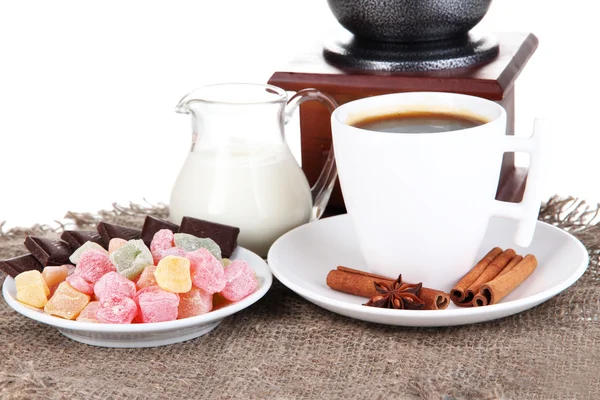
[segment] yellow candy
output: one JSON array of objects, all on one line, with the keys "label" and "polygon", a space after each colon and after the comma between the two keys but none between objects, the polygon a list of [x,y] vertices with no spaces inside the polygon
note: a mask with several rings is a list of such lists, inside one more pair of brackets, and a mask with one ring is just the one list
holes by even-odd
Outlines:
[{"label": "yellow candy", "polygon": [[65,318],[71,320],[75,319],[90,301],[90,296],[86,294],[79,292],[76,290],[66,282],[62,282],[56,290],[54,294],[45,306],[44,311],[49,314]]},{"label": "yellow candy", "polygon": [[192,289],[192,284],[190,272],[190,262],[187,258],[176,256],[167,256],[159,262],[154,273],[158,286],[167,291],[178,293],[184,293]]},{"label": "yellow candy", "polygon": [[15,284],[17,292],[17,300],[34,307],[41,308],[45,306],[48,300],[47,297],[50,293],[50,291],[40,272],[36,270],[30,270],[19,274],[15,278]]},{"label": "yellow candy", "polygon": [[44,268],[42,272],[42,276],[47,286],[50,287],[54,286],[62,282],[67,278],[68,274],[68,270],[67,266],[63,265],[61,266],[48,266]]},{"label": "yellow candy", "polygon": [[227,258],[223,258],[222,261],[224,267],[225,267],[229,266],[232,262],[231,260]]}]

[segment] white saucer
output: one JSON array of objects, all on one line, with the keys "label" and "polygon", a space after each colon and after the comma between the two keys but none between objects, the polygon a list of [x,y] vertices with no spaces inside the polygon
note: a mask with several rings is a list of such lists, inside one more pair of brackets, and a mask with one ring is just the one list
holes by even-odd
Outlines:
[{"label": "white saucer", "polygon": [[[501,218],[492,218],[480,251],[480,258],[493,247],[512,248],[519,254],[534,254],[539,262],[537,269],[524,283],[496,305],[473,308],[460,308],[452,304],[445,310],[400,310],[382,309],[363,306],[367,299],[335,291],[326,286],[326,277],[329,271],[340,265],[366,271],[366,265],[357,245],[357,239],[348,215],[341,215],[304,225],[289,232],[277,240],[268,253],[268,263],[273,273],[283,284],[312,303],[339,314],[361,320],[391,325],[426,327],[460,325],[487,321],[515,314],[533,307],[549,299],[567,288],[579,279],[588,266],[589,259],[587,251],[579,240],[562,230],[539,221],[531,247],[525,249],[514,245],[511,240],[516,225],[514,221]],[[449,282],[448,287],[438,289],[449,292],[454,282]]]},{"label": "white saucer", "polygon": [[7,277],[4,283],[2,293],[8,305],[21,314],[34,320],[53,326],[66,336],[78,342],[96,346],[130,348],[152,347],[176,343],[192,339],[203,335],[215,329],[223,319],[251,305],[264,296],[272,284],[272,275],[266,263],[261,257],[246,249],[238,247],[229,259],[234,260],[246,260],[255,272],[259,283],[257,290],[249,296],[237,302],[203,315],[167,322],[136,324],[126,324],[122,325],[72,321],[49,315],[24,305],[16,300],[16,290],[13,278]]}]

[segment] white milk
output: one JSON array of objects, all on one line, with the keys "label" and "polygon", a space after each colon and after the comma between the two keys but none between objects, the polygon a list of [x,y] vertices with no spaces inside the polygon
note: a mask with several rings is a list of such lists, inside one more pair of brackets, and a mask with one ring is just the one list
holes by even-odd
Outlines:
[{"label": "white milk", "polygon": [[280,236],[293,228],[309,221],[311,213],[312,201],[309,185],[303,173],[285,144],[247,150],[225,149],[195,152],[190,153],[174,186],[170,204],[171,221],[178,224],[183,216],[189,216],[240,227],[238,244],[255,252],[261,256],[265,257],[271,244]]}]

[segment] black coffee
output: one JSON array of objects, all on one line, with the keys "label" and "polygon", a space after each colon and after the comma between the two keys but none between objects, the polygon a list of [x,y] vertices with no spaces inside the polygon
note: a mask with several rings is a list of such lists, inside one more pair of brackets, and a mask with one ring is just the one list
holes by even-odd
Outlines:
[{"label": "black coffee", "polygon": [[395,133],[432,133],[453,131],[458,130],[475,127],[490,122],[481,117],[471,115],[431,112],[408,112],[404,113],[400,113],[380,115],[368,117],[351,124],[352,126],[368,130]]}]

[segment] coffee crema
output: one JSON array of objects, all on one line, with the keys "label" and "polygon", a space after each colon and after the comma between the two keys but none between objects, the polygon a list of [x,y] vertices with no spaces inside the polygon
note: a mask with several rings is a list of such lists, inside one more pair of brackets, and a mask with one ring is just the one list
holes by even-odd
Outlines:
[{"label": "coffee crema", "polygon": [[351,123],[350,125],[362,129],[381,132],[398,133],[432,133],[447,132],[476,127],[488,123],[488,120],[480,116],[451,113],[424,111],[411,111],[396,113],[370,116]]}]

